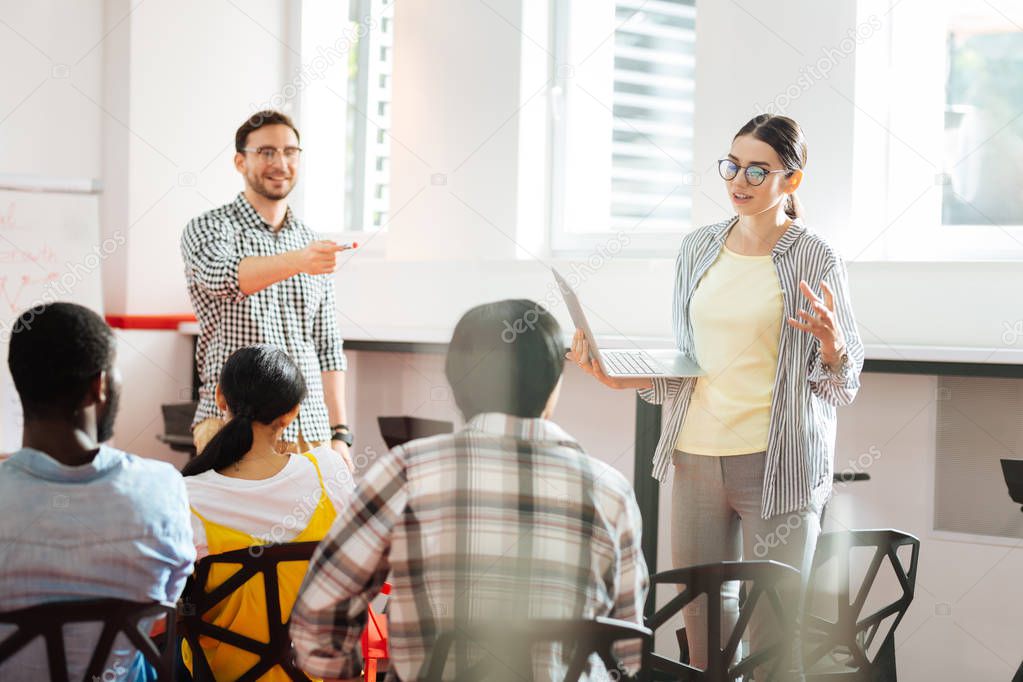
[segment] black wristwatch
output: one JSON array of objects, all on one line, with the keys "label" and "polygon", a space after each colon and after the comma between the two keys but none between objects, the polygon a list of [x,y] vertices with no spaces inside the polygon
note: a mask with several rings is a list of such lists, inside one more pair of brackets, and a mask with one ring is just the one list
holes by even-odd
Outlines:
[{"label": "black wristwatch", "polygon": [[349,429],[347,425],[343,424],[339,424],[337,425],[331,426],[331,441],[342,441],[349,447],[353,446],[354,438],[353,434]]}]

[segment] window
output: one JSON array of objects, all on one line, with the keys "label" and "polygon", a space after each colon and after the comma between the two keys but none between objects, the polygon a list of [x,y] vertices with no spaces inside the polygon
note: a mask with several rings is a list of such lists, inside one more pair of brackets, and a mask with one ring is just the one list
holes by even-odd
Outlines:
[{"label": "window", "polygon": [[857,48],[857,113],[861,118],[856,127],[853,216],[845,250],[855,258],[869,260],[1002,260],[1023,258],[1023,197],[1018,190],[1018,179],[1023,173],[1023,16],[1023,5],[1005,0],[905,0],[891,6],[890,40],[874,40]]},{"label": "window", "polygon": [[393,59],[393,0],[353,0],[350,7],[350,31],[355,41],[350,54],[347,95],[347,143],[345,203],[346,229],[351,231],[379,229],[387,223],[389,211],[390,104],[391,96],[390,88]]},{"label": "window", "polygon": [[607,0],[598,6],[593,0],[571,0],[555,3],[555,35],[556,83],[552,99],[552,156],[551,245],[555,252],[583,251],[623,234],[638,251],[674,251],[680,233],[690,228],[694,77],[695,0]]},{"label": "window", "polygon": [[944,157],[946,178],[942,200],[942,224],[947,225],[1023,225],[1023,194],[1019,190],[1019,180],[1023,175],[1023,64],[1023,27],[991,4],[965,3],[954,8],[950,15],[947,36],[948,63],[944,123]]},{"label": "window", "polygon": [[302,164],[303,181],[296,186],[295,199],[304,220],[323,235],[349,242],[358,236],[345,233],[378,230],[386,225],[389,200],[390,111],[393,46],[393,0],[350,0],[346,2],[318,2],[294,3],[294,11],[301,14],[300,63],[295,63],[296,74],[283,90],[286,100],[298,95],[297,118],[304,145]]}]

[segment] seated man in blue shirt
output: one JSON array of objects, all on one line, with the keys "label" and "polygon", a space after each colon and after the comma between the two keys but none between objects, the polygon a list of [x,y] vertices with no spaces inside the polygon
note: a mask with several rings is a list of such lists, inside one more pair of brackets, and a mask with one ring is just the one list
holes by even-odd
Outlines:
[{"label": "seated man in blue shirt", "polygon": [[[8,363],[24,412],[23,447],[0,466],[0,611],[8,611],[54,601],[97,598],[117,598],[138,601],[177,601],[195,559],[186,492],[181,476],[170,464],[146,459],[100,444],[112,437],[121,379],[114,365],[115,337],[103,319],[87,308],[69,303],[55,303],[25,311],[12,325]],[[0,680],[48,680],[45,648],[39,639],[0,666]],[[64,629],[70,679],[82,679],[100,628],[96,623]],[[124,638],[117,640],[102,679],[135,680],[146,673],[141,657]],[[10,633],[10,626],[0,626],[0,640]]]}]

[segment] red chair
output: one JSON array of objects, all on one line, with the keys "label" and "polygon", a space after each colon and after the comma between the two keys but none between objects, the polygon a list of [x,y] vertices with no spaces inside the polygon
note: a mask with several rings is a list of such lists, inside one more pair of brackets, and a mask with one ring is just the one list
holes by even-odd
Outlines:
[{"label": "red chair", "polygon": [[[361,640],[363,659],[365,663],[365,678],[367,682],[372,682],[377,679],[378,665],[381,661],[385,661],[389,658],[388,647],[388,640],[387,617],[385,613],[378,613],[370,606],[367,613],[367,624],[363,631]],[[391,590],[390,583],[383,583],[382,594],[389,595]]]}]

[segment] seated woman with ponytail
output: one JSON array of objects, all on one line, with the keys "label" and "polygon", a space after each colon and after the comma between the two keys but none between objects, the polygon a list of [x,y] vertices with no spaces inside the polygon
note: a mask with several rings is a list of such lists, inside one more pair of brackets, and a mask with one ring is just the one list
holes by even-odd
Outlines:
[{"label": "seated woman with ponytail", "polygon": [[[216,391],[217,405],[229,415],[229,421],[183,471],[191,505],[193,529],[198,558],[259,545],[321,540],[353,493],[352,474],[340,456],[327,446],[297,456],[276,451],[283,430],[296,418],[307,388],[300,369],[284,351],[268,344],[239,349],[225,362]],[[262,581],[250,580],[211,611],[212,623],[250,637],[265,638],[267,617]],[[212,642],[203,649],[217,679],[235,679],[257,661],[255,655],[222,643]],[[279,574],[282,615],[289,615],[307,567],[305,562],[281,564]],[[218,565],[210,574],[207,591],[229,578],[234,568]],[[289,680],[285,671],[275,666],[260,680]],[[182,654],[187,668],[192,669],[190,648],[184,642]]]}]

